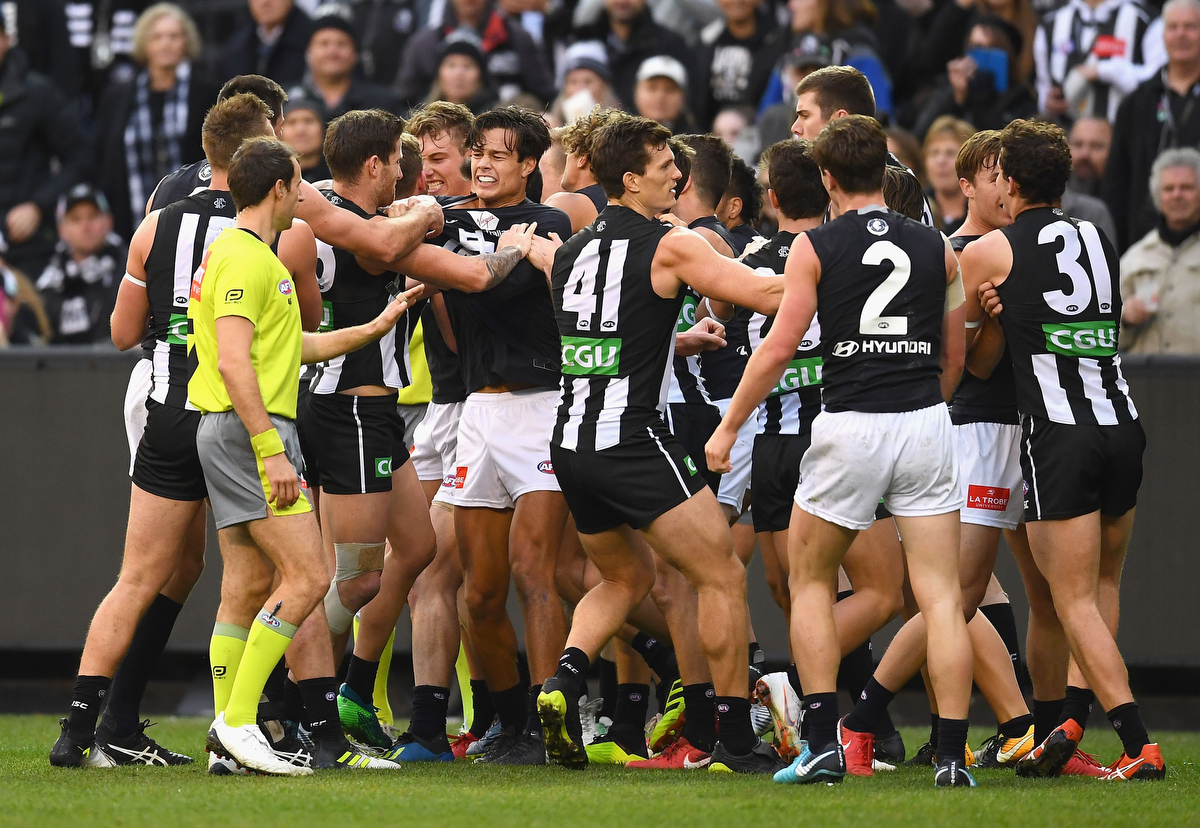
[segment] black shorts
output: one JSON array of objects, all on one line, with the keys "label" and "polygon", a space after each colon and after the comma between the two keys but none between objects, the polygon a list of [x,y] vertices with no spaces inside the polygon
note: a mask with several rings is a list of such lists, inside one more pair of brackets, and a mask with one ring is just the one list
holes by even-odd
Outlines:
[{"label": "black shorts", "polygon": [[319,473],[322,491],[331,494],[360,494],[391,491],[392,473],[410,459],[404,440],[404,423],[399,413],[394,396],[356,396],[335,394],[311,394],[302,419],[306,443],[301,451],[311,452]]},{"label": "black shorts", "polygon": [[701,491],[706,484],[698,466],[661,421],[647,426],[616,446],[599,451],[571,451],[552,444],[550,452],[556,478],[581,534],[595,534],[626,525],[638,530]]},{"label": "black shorts", "polygon": [[208,496],[203,471],[196,448],[196,434],[201,412],[162,404],[148,398],[146,402],[147,415],[146,426],[136,452],[131,479],[141,490],[166,499],[187,502],[202,500]]},{"label": "black shorts", "polygon": [[706,461],[705,445],[721,422],[720,410],[715,405],[687,403],[675,403],[668,406],[668,422],[671,432],[687,453],[695,462],[706,482],[715,494],[719,488],[721,475],[708,469]]},{"label": "black shorts", "polygon": [[308,440],[304,425],[307,415],[307,406],[311,396],[309,382],[302,377],[299,387],[297,401],[297,416],[295,421],[297,433],[304,462],[304,474],[311,491],[315,491],[321,484],[320,475],[320,466],[316,459],[316,454]]},{"label": "black shorts", "polygon": [[1039,417],[1022,416],[1021,463],[1024,480],[1024,505],[1026,521],[1067,519],[1097,511],[1107,517],[1119,517],[1134,507],[1143,474],[1142,457],[1147,440],[1139,421],[1105,426],[1058,424]]},{"label": "black shorts", "polygon": [[750,497],[755,532],[776,532],[788,529],[798,483],[800,462],[811,441],[811,433],[799,434],[760,434],[755,435],[752,456]]}]

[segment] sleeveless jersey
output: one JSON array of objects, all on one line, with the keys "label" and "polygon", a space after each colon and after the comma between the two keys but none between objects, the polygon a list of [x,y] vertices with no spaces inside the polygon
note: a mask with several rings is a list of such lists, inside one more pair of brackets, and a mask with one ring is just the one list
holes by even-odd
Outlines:
[{"label": "sleeveless jersey", "polygon": [[703,228],[708,229],[714,232],[726,242],[734,252],[735,256],[738,255],[738,243],[732,234],[715,215],[702,216],[688,224],[689,229],[696,229]]},{"label": "sleeveless jersey", "polygon": [[466,400],[466,391],[459,368],[458,357],[447,345],[438,326],[431,303],[421,311],[421,317],[426,361],[429,369],[432,388],[431,402],[439,404],[448,404]]},{"label": "sleeveless jersey", "polygon": [[[760,405],[758,411],[758,432],[770,434],[805,434],[810,431],[812,422],[821,409],[821,391],[822,359],[820,355],[820,323],[815,317],[780,380]],[[782,275],[790,249],[797,233],[781,231],[747,254],[742,262],[764,276]],[[774,318],[753,311],[748,328],[749,343],[752,351],[760,346],[774,323]]]},{"label": "sleeveless jersey", "polygon": [[[715,351],[705,351],[700,356],[701,374],[710,397],[717,400],[728,399],[732,397],[743,374],[750,355],[749,325],[754,312],[746,308],[735,306],[733,318],[724,323],[726,346]],[[751,242],[757,240],[765,241],[751,226],[743,224],[726,231],[727,236],[723,236],[733,249],[735,256],[740,257]],[[710,226],[707,216],[700,220],[703,224],[693,223],[693,226]],[[718,221],[717,226],[724,228]]]},{"label": "sleeveless jersey", "polygon": [[822,265],[817,293],[823,343],[823,405],[829,411],[898,412],[922,409],[942,401],[939,383],[941,335],[946,291],[945,245],[940,232],[883,207],[874,205],[845,214],[806,233]]},{"label": "sleeveless jersey", "polygon": [[735,255],[739,257],[743,255],[747,246],[756,241],[763,238],[751,225],[743,223],[735,226],[728,231],[734,241],[733,248]]},{"label": "sleeveless jersey", "polygon": [[[700,369],[700,354],[689,356],[673,356],[671,371],[668,378],[668,403],[673,404],[693,404],[710,405],[711,401]],[[684,333],[697,323],[697,311],[701,298],[697,292],[689,286],[685,285],[681,289],[682,302],[677,316],[676,329],[678,333]]]},{"label": "sleeveless jersey", "polygon": [[1111,243],[1092,223],[1071,218],[1060,209],[1045,207],[1020,212],[1014,223],[1002,230],[1012,247],[1013,262],[1010,274],[997,288],[1004,308],[1000,315],[1016,376],[1017,405],[1021,413],[1068,425],[1112,425],[1131,422],[1138,417],[1121,370],[1118,343],[1122,303],[1119,288],[1119,262]]},{"label": "sleeveless jersey", "polygon": [[[488,385],[517,384],[549,388],[559,387],[560,349],[558,331],[544,273],[523,259],[503,281],[491,290],[470,294],[452,290],[444,292],[447,311],[457,340],[459,368],[468,394]],[[538,222],[537,234],[546,237],[553,231],[562,239],[571,237],[571,224],[566,212],[528,200],[517,205],[489,210],[454,208],[474,197],[450,197],[439,199],[446,208],[444,231],[434,242],[464,256],[495,252],[497,239],[513,224]]]},{"label": "sleeveless jersey", "polygon": [[[951,422],[956,425],[980,422],[1006,424],[1015,424],[1019,422],[1016,400],[1015,377],[1007,343],[1001,358],[988,379],[977,378],[966,368],[950,402]],[[950,236],[951,246],[959,254],[968,244],[982,236]]]},{"label": "sleeveless jersey", "polygon": [[188,401],[187,387],[195,366],[189,359],[187,351],[188,318],[187,313],[192,277],[200,266],[208,247],[221,231],[234,224],[237,213],[229,192],[204,190],[167,205],[159,214],[153,243],[145,261],[147,299],[149,303],[149,332],[142,347],[153,363],[151,398],[160,403],[178,408],[194,409]]},{"label": "sleeveless jersey", "polygon": [[[338,330],[372,321],[403,288],[402,278],[392,272],[373,275],[362,268],[353,253],[329,245],[317,240],[319,263],[318,284],[322,294],[323,314],[321,330]],[[402,316],[394,328],[376,342],[318,365],[311,382],[311,393],[330,394],[365,385],[381,386],[393,389],[404,388],[412,381],[408,345],[420,312],[409,311]],[[331,190],[320,190],[321,194],[333,204],[365,219],[371,215],[348,199],[338,196]]]},{"label": "sleeveless jersey", "polygon": [[562,395],[551,445],[574,451],[598,451],[613,447],[650,424],[661,423],[677,322],[684,293],[667,300],[655,294],[649,274],[658,243],[671,227],[619,205],[608,205],[593,224],[577,233],[558,250],[552,271],[552,294],[562,346]]},{"label": "sleeveless jersey", "polygon": [[195,194],[200,190],[208,188],[212,177],[212,170],[207,160],[201,160],[185,166],[165,176],[158,184],[153,195],[150,207],[151,211],[160,209],[170,204]]},{"label": "sleeveless jersey", "polygon": [[580,194],[587,196],[592,202],[598,213],[603,211],[608,205],[608,198],[601,185],[597,183],[583,188],[577,191]]}]

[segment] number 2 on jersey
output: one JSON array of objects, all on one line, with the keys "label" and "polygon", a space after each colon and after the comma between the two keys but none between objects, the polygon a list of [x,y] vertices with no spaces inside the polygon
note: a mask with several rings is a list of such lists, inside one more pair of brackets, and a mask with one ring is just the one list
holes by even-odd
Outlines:
[{"label": "number 2 on jersey", "polygon": [[[564,287],[562,302],[563,310],[577,314],[576,330],[592,331],[598,303],[597,290],[597,276],[599,271],[601,239],[593,239],[585,245],[576,259]],[[629,243],[628,239],[615,239],[610,244],[602,297],[600,329],[604,331],[613,331],[617,326],[624,268]]]},{"label": "number 2 on jersey", "polygon": [[891,241],[881,240],[875,242],[864,252],[862,265],[877,266],[886,261],[893,265],[893,270],[887,277],[870,295],[865,302],[861,313],[859,331],[861,335],[907,336],[908,316],[882,316],[887,306],[900,292],[908,282],[911,274],[911,259],[903,249]]}]

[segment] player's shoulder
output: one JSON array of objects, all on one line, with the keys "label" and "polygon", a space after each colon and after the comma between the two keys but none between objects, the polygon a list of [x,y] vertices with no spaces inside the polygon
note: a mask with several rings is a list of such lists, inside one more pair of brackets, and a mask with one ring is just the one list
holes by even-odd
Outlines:
[{"label": "player's shoulder", "polygon": [[522,224],[534,221],[538,222],[538,229],[544,234],[552,231],[558,233],[561,239],[571,234],[571,220],[569,214],[564,210],[555,206],[535,202],[528,200],[517,206],[522,215],[530,216],[522,219]]}]

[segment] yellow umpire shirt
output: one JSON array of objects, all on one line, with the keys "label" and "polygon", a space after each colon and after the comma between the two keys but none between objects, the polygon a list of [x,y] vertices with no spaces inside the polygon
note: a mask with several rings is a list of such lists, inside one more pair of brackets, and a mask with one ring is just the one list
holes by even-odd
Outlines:
[{"label": "yellow umpire shirt", "polygon": [[225,229],[212,243],[190,286],[188,347],[197,365],[188,386],[189,401],[203,413],[233,410],[233,406],[218,368],[215,322],[221,317],[240,316],[255,324],[250,356],[267,413],[295,420],[303,336],[300,311],[290,273],[267,244],[251,231],[233,227]]}]

